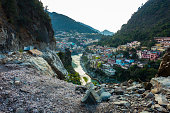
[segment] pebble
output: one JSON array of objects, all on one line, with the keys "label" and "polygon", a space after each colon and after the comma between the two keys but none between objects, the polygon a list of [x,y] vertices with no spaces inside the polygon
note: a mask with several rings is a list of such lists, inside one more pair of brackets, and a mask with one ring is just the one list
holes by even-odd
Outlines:
[{"label": "pebble", "polygon": [[153,98],[154,97],[153,93],[149,92],[151,93],[149,93],[144,97],[147,98]]},{"label": "pebble", "polygon": [[26,113],[24,109],[22,108],[17,108],[16,113]]}]

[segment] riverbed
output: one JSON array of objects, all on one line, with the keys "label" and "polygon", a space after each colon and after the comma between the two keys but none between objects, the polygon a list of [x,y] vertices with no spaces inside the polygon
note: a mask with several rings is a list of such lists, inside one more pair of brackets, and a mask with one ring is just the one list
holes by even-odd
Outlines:
[{"label": "riverbed", "polygon": [[[80,76],[80,80],[82,85],[86,85],[86,83],[91,82],[91,78],[86,74],[80,64],[80,59],[82,55],[83,54],[79,54],[77,55],[72,55],[72,60],[77,66],[74,68],[76,72],[78,72]],[[82,78],[85,77],[87,78],[87,82]]]}]

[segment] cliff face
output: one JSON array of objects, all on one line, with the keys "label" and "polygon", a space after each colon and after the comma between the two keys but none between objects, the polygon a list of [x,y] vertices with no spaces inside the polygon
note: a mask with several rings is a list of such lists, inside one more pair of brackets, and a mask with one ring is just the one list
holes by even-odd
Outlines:
[{"label": "cliff face", "polygon": [[40,49],[44,49],[47,47],[53,49],[55,45],[55,42],[53,37],[54,33],[52,29],[51,22],[51,21],[48,15],[44,11],[42,3],[37,0],[7,0],[0,0],[0,50],[3,51],[14,51],[18,50],[23,49],[24,46],[33,46]]},{"label": "cliff face", "polygon": [[159,68],[158,73],[156,76],[158,77],[161,76],[166,77],[170,76],[170,48],[168,48],[166,53],[164,54],[163,59],[161,63]]}]

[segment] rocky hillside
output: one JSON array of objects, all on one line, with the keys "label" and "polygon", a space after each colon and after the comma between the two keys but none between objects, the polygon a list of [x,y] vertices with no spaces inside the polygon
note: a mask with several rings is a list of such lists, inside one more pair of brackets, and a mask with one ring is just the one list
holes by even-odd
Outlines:
[{"label": "rocky hillside", "polygon": [[44,9],[42,3],[38,0],[0,0],[0,51],[10,51],[21,50],[26,46],[34,46],[38,48],[43,49],[47,47],[48,46],[52,49],[54,45],[55,47],[55,42],[53,38],[54,33],[53,32],[49,16],[44,11]]},{"label": "rocky hillside", "polygon": [[105,38],[101,40],[100,44],[104,45],[115,46],[121,45],[135,40],[143,42],[143,46],[147,46],[148,47],[153,45],[154,44],[152,40],[153,40],[154,37],[169,37],[170,35],[170,1],[168,0],[148,0],[143,6],[139,7],[138,11],[133,14],[127,23],[127,24],[122,25],[121,30],[118,31],[113,37],[105,39]]},{"label": "rocky hillside", "polygon": [[49,15],[51,18],[51,20],[54,31],[55,32],[60,31],[71,32],[75,33],[73,32],[86,33],[97,33],[97,31],[86,25],[78,22],[64,15],[53,12],[51,14],[49,11]]},{"label": "rocky hillside", "polygon": [[[0,56],[0,112],[9,112],[24,113],[31,112],[29,113],[42,112],[66,112],[81,113],[79,112],[87,113],[91,112],[96,113],[105,113],[110,112],[114,113],[119,112],[119,113],[128,112],[138,112],[142,113],[151,112],[162,112],[166,113],[170,112],[170,77],[160,77],[154,78],[149,82],[145,82],[141,83],[131,80],[124,82],[120,84],[103,84],[96,86],[90,83],[85,86],[80,86],[57,79],[63,77],[68,79],[68,76],[61,76],[67,73],[63,65],[59,66],[58,70],[56,70],[56,64],[60,64],[61,61],[54,56],[52,51],[43,52],[43,53],[37,50],[26,52],[13,52],[6,54]],[[164,64],[169,64],[163,59]],[[56,72],[61,71],[63,74]]]},{"label": "rocky hillside", "polygon": [[[0,90],[0,112],[9,112],[24,113],[31,112],[29,113],[42,112],[69,112],[78,113],[80,112],[87,113],[91,112],[96,113],[117,112],[121,113],[126,112],[163,112],[167,113],[170,112],[170,103],[168,103],[170,98],[170,93],[166,92],[169,87],[168,83],[170,78],[165,78],[153,79],[153,85],[155,85],[155,88],[151,90],[145,89],[147,87],[143,87],[143,85],[135,82],[131,83],[116,84],[110,85],[102,85],[102,90],[100,90],[100,87],[95,87],[95,91],[105,91],[110,92],[111,95],[109,100],[100,102],[100,103],[92,105],[84,104],[81,102],[82,98],[86,95],[82,89],[88,89],[83,86],[77,86],[70,83],[65,82],[47,75],[42,74],[42,72],[32,67],[29,67],[16,64],[6,64],[0,66],[0,85],[1,83]],[[91,98],[87,103],[92,101],[93,103],[93,98]],[[156,87],[158,83],[160,87]]]}]

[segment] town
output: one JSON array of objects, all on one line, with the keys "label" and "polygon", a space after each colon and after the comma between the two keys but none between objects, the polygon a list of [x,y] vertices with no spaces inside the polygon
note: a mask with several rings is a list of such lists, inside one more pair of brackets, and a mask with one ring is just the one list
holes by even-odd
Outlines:
[{"label": "town", "polygon": [[64,52],[66,48],[69,48],[72,53],[73,54],[77,54],[82,52],[83,48],[86,48],[87,46],[96,42],[98,42],[100,35],[97,33],[81,33],[75,32],[77,33],[70,33],[61,31],[59,32],[60,31],[56,32],[56,33],[55,37],[57,41],[56,40],[57,45],[56,43],[56,48],[57,52],[62,51],[60,52]]},{"label": "town", "polygon": [[82,54],[87,57],[89,62],[90,62],[90,67],[93,68],[102,70],[106,75],[110,76],[115,75],[116,70],[114,69],[114,65],[117,65],[124,69],[128,69],[130,66],[135,65],[142,68],[147,64],[147,61],[155,61],[160,59],[167,47],[168,48],[170,45],[170,37],[155,37],[154,39],[156,42],[155,46],[153,46],[149,49],[146,48],[148,47],[141,47],[141,43],[137,41],[134,41],[130,43],[124,44],[126,45],[121,45],[116,48],[112,47],[105,47],[93,45],[88,46],[85,53],[86,54]]}]

